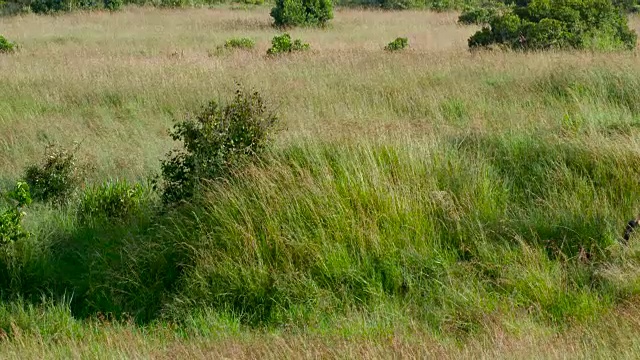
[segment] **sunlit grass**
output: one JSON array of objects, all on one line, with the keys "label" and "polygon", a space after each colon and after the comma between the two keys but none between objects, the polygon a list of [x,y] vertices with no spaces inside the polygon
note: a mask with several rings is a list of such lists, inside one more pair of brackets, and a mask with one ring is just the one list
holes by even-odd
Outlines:
[{"label": "sunlit grass", "polygon": [[[208,191],[181,209],[156,213],[150,205],[126,223],[78,222],[76,204],[61,209],[38,204],[27,210],[26,225],[35,235],[29,240],[3,249],[0,258],[0,293],[6,301],[0,309],[1,358],[59,357],[132,358],[418,357],[632,357],[638,347],[637,334],[640,256],[635,240],[627,248],[617,244],[624,225],[640,208],[639,168],[640,71],[636,53],[555,52],[540,53],[468,52],[465,40],[475,29],[456,25],[456,13],[340,11],[329,29],[294,29],[290,34],[311,44],[310,52],[273,58],[265,56],[275,32],[265,7],[241,12],[227,9],[173,11],[132,7],[121,13],[79,13],[55,17],[0,18],[2,33],[22,46],[16,54],[0,57],[0,182],[18,180],[25,165],[40,159],[45,143],[81,141],[80,159],[94,166],[91,183],[116,178],[145,179],[159,168],[159,159],[174,146],[166,133],[172,123],[212,99],[229,98],[238,81],[259,91],[281,115],[281,130],[266,158],[223,181],[212,183]],[[256,39],[255,49],[235,52],[215,51],[233,36]],[[408,37],[411,49],[390,55],[383,47],[394,37]]]}]

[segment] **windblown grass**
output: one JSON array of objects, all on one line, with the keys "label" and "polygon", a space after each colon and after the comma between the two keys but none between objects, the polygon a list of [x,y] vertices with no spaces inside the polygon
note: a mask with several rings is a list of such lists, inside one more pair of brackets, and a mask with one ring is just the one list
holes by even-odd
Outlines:
[{"label": "windblown grass", "polygon": [[[23,46],[16,54],[0,57],[0,181],[17,180],[24,166],[37,160],[46,141],[81,141],[84,160],[96,166],[90,182],[113,178],[142,179],[159,167],[158,159],[172,147],[166,132],[173,119],[215,97],[227,97],[236,79],[259,90],[279,109],[284,129],[263,161],[211,185],[208,191],[183,208],[156,212],[152,195],[127,222],[78,221],[76,205],[60,209],[37,205],[28,211],[27,225],[34,235],[30,240],[0,249],[0,328],[4,333],[0,356],[26,358],[52,354],[58,357],[308,357],[464,357],[561,356],[572,350],[576,357],[632,355],[636,348],[640,258],[636,241],[623,248],[617,241],[625,224],[640,208],[639,168],[640,71],[636,53],[469,53],[465,39],[474,29],[455,25],[455,13],[338,11],[333,27],[326,30],[299,29],[291,33],[313,45],[308,53],[272,59],[264,55],[273,34],[266,11],[198,10],[171,11],[133,8],[118,14],[95,13],[0,19],[3,33]],[[212,52],[228,38],[241,36],[258,40],[255,49],[219,54]],[[384,52],[385,39],[406,35],[412,48],[396,55]]]}]

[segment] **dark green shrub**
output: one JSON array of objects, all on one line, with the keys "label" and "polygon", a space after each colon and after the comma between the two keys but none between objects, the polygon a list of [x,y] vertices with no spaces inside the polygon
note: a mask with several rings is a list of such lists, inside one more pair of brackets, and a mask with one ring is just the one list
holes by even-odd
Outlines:
[{"label": "dark green shrub", "polygon": [[260,153],[266,146],[272,129],[277,120],[276,116],[268,111],[260,94],[256,92],[248,94],[239,89],[232,103],[222,106],[213,100],[195,117],[176,124],[171,133],[172,139],[183,142],[183,150],[170,152],[161,164],[162,180],[162,196],[165,204],[191,198],[204,180],[210,180],[225,176],[234,168]]},{"label": "dark green shrub", "polygon": [[542,50],[551,48],[604,49],[634,49],[638,38],[635,32],[629,29],[626,16],[608,0],[533,0],[524,5],[518,5],[511,11],[495,15],[488,21],[488,25],[468,39],[468,44],[470,48],[498,45],[513,49],[530,50]]},{"label": "dark green shrub", "polygon": [[27,184],[23,182],[18,182],[14,190],[4,195],[6,201],[11,205],[0,214],[0,246],[29,237],[29,233],[22,228],[22,219],[25,215],[21,208],[29,205],[32,200],[29,192],[29,188]]},{"label": "dark green shrub", "polygon": [[48,14],[58,12],[63,12],[72,10],[71,1],[69,0],[33,0],[30,4],[31,11],[37,14]]},{"label": "dark green shrub", "polygon": [[613,4],[618,7],[627,12],[635,13],[638,12],[640,4],[639,5],[638,0],[612,0]]},{"label": "dark green shrub", "polygon": [[75,150],[69,151],[52,145],[48,145],[45,151],[45,159],[41,165],[31,165],[25,171],[24,178],[30,188],[34,200],[48,202],[65,203],[76,188],[80,181],[80,169],[76,166]]},{"label": "dark green shrub", "polygon": [[85,223],[92,219],[95,220],[125,220],[138,213],[144,206],[149,196],[148,191],[141,184],[129,185],[126,180],[115,180],[115,181],[104,183],[98,186],[87,189],[82,196],[78,210],[78,218],[81,223]]},{"label": "dark green shrub", "polygon": [[325,26],[327,22],[333,18],[333,5],[331,0],[276,0],[275,6],[270,13],[274,20],[274,25],[280,27],[303,26]]},{"label": "dark green shrub", "polygon": [[299,39],[294,40],[293,43],[290,34],[286,33],[279,36],[275,36],[272,40],[272,47],[267,50],[267,54],[271,55],[308,50],[310,46],[308,43],[304,43]]},{"label": "dark green shrub", "polygon": [[103,0],[103,4],[105,9],[112,11],[116,11],[121,9],[124,4],[124,0]]},{"label": "dark green shrub", "polygon": [[253,39],[244,37],[245,38],[233,38],[226,41],[224,47],[228,49],[234,48],[249,49],[253,48],[255,46],[255,42]]},{"label": "dark green shrub", "polygon": [[14,51],[15,49],[15,44],[9,41],[4,37],[0,35],[0,53],[9,53]]},{"label": "dark green shrub", "polygon": [[393,41],[388,44],[385,48],[385,50],[390,51],[395,51],[402,50],[408,47],[408,39],[406,38],[398,37]]}]

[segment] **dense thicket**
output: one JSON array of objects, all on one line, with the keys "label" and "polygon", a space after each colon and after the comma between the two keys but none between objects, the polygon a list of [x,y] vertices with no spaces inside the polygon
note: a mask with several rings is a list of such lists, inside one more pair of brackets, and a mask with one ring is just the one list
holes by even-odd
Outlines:
[{"label": "dense thicket", "polygon": [[507,11],[483,14],[473,17],[468,13],[461,16],[461,21],[485,23],[489,24],[468,39],[468,43],[471,48],[498,45],[513,49],[532,50],[540,50],[552,48],[603,49],[632,49],[636,47],[637,39],[636,32],[629,29],[626,15],[609,0],[533,0],[519,4]]}]

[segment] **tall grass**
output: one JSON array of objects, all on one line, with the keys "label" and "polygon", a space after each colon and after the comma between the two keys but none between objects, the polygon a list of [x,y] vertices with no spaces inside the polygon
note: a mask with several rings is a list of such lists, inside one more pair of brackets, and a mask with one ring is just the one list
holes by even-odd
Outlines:
[{"label": "tall grass", "polygon": [[[3,183],[18,179],[24,165],[34,162],[46,140],[84,141],[80,151],[95,168],[89,183],[111,178],[141,179],[159,168],[159,158],[173,146],[166,132],[173,119],[215,97],[225,97],[237,79],[267,94],[283,119],[284,130],[263,160],[209,186],[207,191],[182,207],[158,212],[154,196],[135,196],[126,215],[116,221],[87,221],[78,213],[98,202],[100,191],[127,192],[128,186],[90,187],[76,203],[59,209],[37,204],[29,210],[25,223],[35,236],[0,249],[0,337],[7,338],[0,353],[8,357],[31,356],[47,351],[62,356],[162,357],[157,345],[176,356],[205,357],[223,353],[238,357],[324,354],[328,356],[509,356],[521,346],[532,355],[558,356],[567,349],[611,355],[616,349],[615,335],[600,335],[605,330],[621,336],[622,342],[634,350],[640,258],[636,241],[623,248],[618,242],[625,222],[639,211],[638,132],[640,85],[635,54],[551,53],[468,53],[465,39],[474,29],[456,26],[454,14],[337,11],[333,29],[296,31],[314,48],[309,53],[272,59],[263,56],[272,36],[266,11],[130,9],[122,13],[0,19],[4,33],[24,45],[19,53],[0,59],[0,169]],[[228,38],[243,35],[258,39],[254,50],[210,56],[208,51]],[[413,51],[390,55],[382,49],[390,34],[407,34]],[[113,196],[107,199],[109,214],[116,213]],[[272,351],[264,343],[279,344]]]}]

